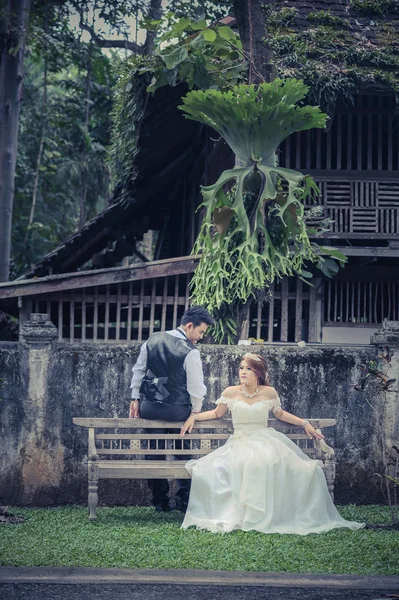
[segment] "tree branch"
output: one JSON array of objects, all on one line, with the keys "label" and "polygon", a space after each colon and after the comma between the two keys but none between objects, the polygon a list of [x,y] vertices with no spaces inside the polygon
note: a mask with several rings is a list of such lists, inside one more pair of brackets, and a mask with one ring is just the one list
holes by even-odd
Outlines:
[{"label": "tree branch", "polygon": [[102,48],[120,48],[124,49],[129,50],[137,54],[142,54],[144,48],[134,42],[127,40],[113,40],[105,39],[97,35],[97,34],[91,26],[84,22],[82,12],[80,12],[80,21],[79,26],[84,30],[90,33],[92,39],[96,44],[98,46]]}]

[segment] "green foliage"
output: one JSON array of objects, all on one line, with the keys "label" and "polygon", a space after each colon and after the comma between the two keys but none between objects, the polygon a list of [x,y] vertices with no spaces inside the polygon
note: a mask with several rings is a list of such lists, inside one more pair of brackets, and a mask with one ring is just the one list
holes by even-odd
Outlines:
[{"label": "green foliage", "polygon": [[399,66],[399,57],[392,52],[388,52],[375,48],[349,48],[345,57],[348,65],[371,66],[390,69],[388,68],[397,69]]},{"label": "green foliage", "polygon": [[238,332],[236,320],[238,315],[232,311],[227,308],[227,306],[224,306],[220,309],[213,309],[214,314],[216,319],[214,325],[208,329],[207,333],[212,339],[221,343],[232,345],[236,343]]},{"label": "green foliage", "polygon": [[382,15],[388,12],[397,12],[399,9],[399,0],[351,0],[350,4],[352,8],[360,12],[364,12],[370,15]]},{"label": "green foliage", "polygon": [[[356,80],[361,79],[353,72],[349,72],[345,73],[341,70],[315,61],[305,61],[297,71],[309,87],[309,91],[307,99],[310,103],[321,106],[329,114],[333,114],[335,110],[337,99],[342,97],[351,102],[357,90]],[[349,73],[353,76],[348,77]]]},{"label": "green foliage", "polygon": [[149,82],[149,76],[141,73],[141,68],[147,59],[140,57],[133,57],[124,62],[119,78],[114,89],[114,101],[111,116],[113,124],[112,129],[112,144],[110,150],[110,158],[116,187],[120,193],[124,193],[136,176],[134,160],[138,150],[137,146],[140,124],[144,114],[147,97],[146,89]]},{"label": "green foliage", "polygon": [[[25,62],[24,94],[21,112],[14,201],[12,243],[12,277],[17,277],[76,230],[79,212],[79,201],[83,168],[87,174],[86,212],[89,220],[107,205],[110,193],[111,179],[107,162],[110,139],[110,114],[112,106],[112,91],[120,61],[116,55],[106,55],[94,46],[91,50],[90,115],[88,127],[85,126],[88,45],[77,40],[70,31],[67,16],[61,19],[63,12],[57,12],[59,19],[50,11],[47,17],[47,30],[43,33],[43,21],[45,14],[35,12],[32,18],[28,40],[28,51]],[[27,231],[37,167],[39,171],[37,200],[32,227]],[[45,69],[47,69],[46,102],[43,102]],[[43,148],[40,164],[37,163],[42,136]]]},{"label": "green foliage", "polygon": [[[399,90],[399,78],[397,48],[396,49],[397,31],[394,24],[382,21],[373,25],[375,35],[378,40],[378,45],[371,44],[364,35],[353,31],[350,21],[335,16],[329,11],[313,10],[307,14],[308,28],[294,28],[294,22],[290,21],[291,29],[282,19],[283,7],[276,5],[267,9],[265,18],[268,29],[268,44],[273,51],[278,76],[284,79],[293,77],[301,79],[309,86],[307,101],[311,104],[317,104],[330,115],[334,112],[338,97],[351,102],[354,94],[360,87],[385,84],[396,92]],[[373,10],[382,15],[397,8],[399,1],[378,0],[367,2],[352,2],[352,9],[366,11]]]},{"label": "green foliage", "polygon": [[[98,508],[98,522],[88,522],[87,507],[66,507],[46,509],[9,509],[25,518],[24,522],[17,525],[3,525],[0,529],[0,565],[7,566],[115,567],[120,568],[195,569],[258,572],[319,573],[396,575],[399,546],[397,531],[364,529],[355,532],[345,529],[338,529],[322,534],[305,536],[273,534],[265,535],[254,531],[248,532],[238,531],[221,535],[193,529],[181,530],[182,514],[176,511],[157,514],[153,508],[137,507]],[[337,507],[345,519],[389,524],[389,508],[384,506],[360,506],[350,505]]]},{"label": "green foliage", "polygon": [[322,25],[347,28],[349,24],[345,20],[337,16],[332,14],[330,10],[326,11],[320,10],[312,11],[307,14],[307,19],[311,22]]},{"label": "green foliage", "polygon": [[111,163],[118,188],[122,192],[129,188],[135,177],[133,162],[137,150],[138,132],[145,108],[146,100],[146,91],[152,93],[162,86],[169,85],[175,86],[185,81],[190,89],[194,87],[202,89],[214,88],[225,89],[244,79],[247,71],[247,63],[243,54],[240,40],[231,28],[221,25],[207,26],[205,19],[196,20],[183,16],[177,19],[173,13],[168,13],[162,21],[146,21],[142,24],[148,29],[157,33],[154,51],[151,56],[136,56],[126,61],[115,89],[115,101],[112,113],[113,125],[113,138],[111,150]]},{"label": "green foliage", "polygon": [[190,90],[194,87],[204,89],[215,87],[222,89],[231,87],[244,78],[247,70],[247,63],[243,54],[241,43],[236,33],[229,27],[225,25],[208,25],[205,19],[197,21],[182,17],[175,23],[173,15],[167,15],[167,22],[151,22],[157,34],[154,51],[150,59],[144,58],[139,68],[139,74],[147,73],[151,75],[151,83],[147,89],[152,92],[165,85],[176,85],[185,80]]},{"label": "green foliage", "polygon": [[267,6],[263,5],[262,7],[266,22],[267,26],[288,27],[294,24],[298,13],[297,9],[294,7],[276,7],[272,5]]},{"label": "green foliage", "polygon": [[[138,21],[150,8],[150,0],[97,0],[94,9],[92,0],[54,0],[54,2],[33,2],[28,32],[25,77],[19,140],[12,240],[12,278],[20,274],[77,229],[81,189],[85,190],[85,215],[88,220],[107,206],[113,184],[108,163],[108,149],[110,144],[112,92],[120,65],[119,56],[111,51],[105,53],[93,42],[83,42],[80,15],[86,24],[94,25],[99,37],[128,37],[132,17]],[[33,225],[27,230],[35,180],[39,172],[36,203]],[[127,135],[124,145],[117,145],[118,151],[129,150]],[[98,28],[100,18],[105,24],[103,29]],[[170,0],[170,4],[179,4],[178,0]],[[47,101],[43,101],[46,86]],[[90,117],[86,124],[87,111]]]},{"label": "green foliage", "polygon": [[216,2],[212,0],[201,0],[193,2],[189,2],[186,0],[168,0],[167,8],[169,13],[173,14],[175,19],[178,20],[182,17],[186,17],[191,21],[199,21],[202,19],[206,19],[211,22],[216,22],[230,14],[233,8],[233,0],[219,0]]},{"label": "green foliage", "polygon": [[[337,266],[333,259],[321,257],[317,245],[311,243],[308,236],[303,200],[318,191],[311,178],[295,171],[278,167],[276,153],[278,145],[293,132],[325,126],[326,116],[316,107],[297,105],[306,95],[308,88],[299,80],[276,81],[259,85],[240,85],[226,92],[215,90],[189,92],[183,99],[182,109],[189,118],[211,126],[227,141],[241,165],[222,173],[215,184],[202,188],[205,216],[193,250],[194,254],[201,254],[201,258],[192,280],[194,302],[206,306],[219,317],[238,313],[239,307],[257,294],[261,294],[277,279],[295,274],[306,281],[312,275],[304,268],[307,262],[315,263],[326,276],[336,274]],[[229,340],[234,333],[230,327],[213,333],[217,342]],[[334,251],[339,261],[346,261],[344,256]],[[324,252],[332,256],[328,249],[324,248]]]}]

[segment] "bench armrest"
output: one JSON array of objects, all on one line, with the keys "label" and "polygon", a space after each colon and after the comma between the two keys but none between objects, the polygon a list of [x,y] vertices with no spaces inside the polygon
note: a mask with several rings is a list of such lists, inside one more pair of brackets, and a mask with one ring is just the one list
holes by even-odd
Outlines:
[{"label": "bench armrest", "polygon": [[94,428],[89,428],[88,433],[88,460],[95,461],[99,460],[98,459],[98,455],[97,450],[95,444],[95,432]]}]

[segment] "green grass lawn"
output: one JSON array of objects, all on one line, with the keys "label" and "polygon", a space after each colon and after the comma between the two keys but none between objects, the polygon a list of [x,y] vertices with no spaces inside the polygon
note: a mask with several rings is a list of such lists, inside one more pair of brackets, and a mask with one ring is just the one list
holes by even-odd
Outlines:
[{"label": "green grass lawn", "polygon": [[[188,568],[226,570],[356,574],[383,574],[390,575],[399,573],[399,531],[361,530],[353,532],[345,529],[334,530],[324,534],[313,534],[305,536],[270,534],[238,531],[224,535],[191,529],[184,531],[180,529],[183,516],[180,512],[157,513],[151,508],[98,508],[98,521],[92,523],[88,521],[86,507],[68,507],[47,509],[9,509],[12,513],[25,516],[25,521],[19,525],[0,525],[0,566],[78,566],[183,569]],[[339,509],[344,518],[371,523],[389,523],[389,512],[386,506],[344,506]]]}]

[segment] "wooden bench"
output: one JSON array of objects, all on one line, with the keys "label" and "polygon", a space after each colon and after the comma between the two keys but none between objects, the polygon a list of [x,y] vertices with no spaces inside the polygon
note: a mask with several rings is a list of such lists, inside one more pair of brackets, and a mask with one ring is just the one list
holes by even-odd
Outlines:
[{"label": "wooden bench", "polygon": [[[231,419],[222,419],[199,422],[196,430],[184,436],[184,448],[179,433],[148,433],[148,430],[155,430],[161,428],[180,429],[182,423],[123,418],[86,418],[74,417],[73,424],[88,428],[88,492],[89,520],[95,520],[98,501],[98,479],[180,479],[191,478],[185,467],[187,460],[205,455],[224,444],[233,430]],[[330,494],[333,500],[335,472],[335,459],[334,450],[326,444],[324,440],[309,439],[302,428],[294,427],[276,419],[269,419],[269,426],[285,434],[300,447],[302,451],[312,458],[321,460]],[[318,431],[336,424],[335,419],[308,419]],[[185,455],[184,460],[150,460],[148,456],[162,456]]]}]

